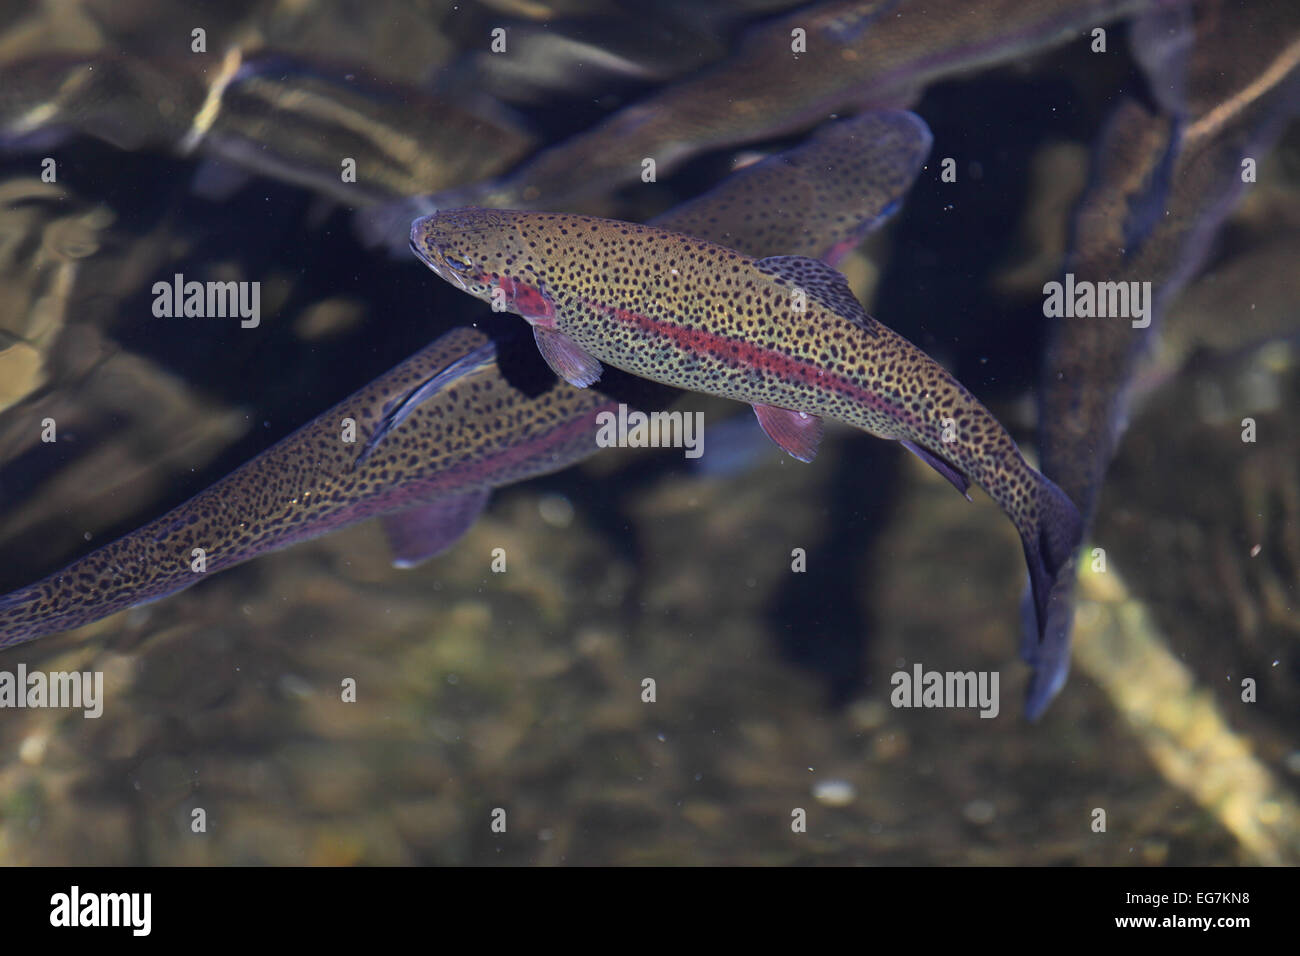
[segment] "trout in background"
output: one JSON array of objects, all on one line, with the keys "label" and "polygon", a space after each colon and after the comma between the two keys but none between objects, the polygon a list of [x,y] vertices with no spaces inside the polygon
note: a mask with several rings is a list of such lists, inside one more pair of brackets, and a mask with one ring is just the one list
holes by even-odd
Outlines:
[{"label": "trout in background", "polygon": [[[50,149],[72,133],[90,135],[125,150],[160,149],[206,158],[195,185],[199,192],[216,199],[238,187],[250,174],[262,174],[314,189],[350,206],[359,207],[460,184],[489,170],[503,170],[527,154],[534,141],[501,106],[486,96],[446,98],[375,75],[357,65],[324,65],[267,50],[249,56],[233,46],[223,55],[157,60],[109,53],[54,53],[0,65],[0,148],[15,150]],[[355,179],[344,182],[339,165],[343,156],[355,161]]]},{"label": "trout in background", "polygon": [[[1046,359],[1039,413],[1042,469],[1080,506],[1086,526],[1093,518],[1105,474],[1127,421],[1130,383],[1169,303],[1202,266],[1215,234],[1244,191],[1243,160],[1263,161],[1284,125],[1300,105],[1300,7],[1262,2],[1244,6],[1206,3],[1193,15],[1182,9],[1150,15],[1137,23],[1133,33],[1135,55],[1144,68],[1161,112],[1155,116],[1132,99],[1122,102],[1111,118],[1097,150],[1091,184],[1077,214],[1066,270],[1075,283],[1150,283],[1152,294],[1143,328],[1123,318],[1063,318],[1055,320]],[[1047,634],[1035,631],[1027,598],[1022,655],[1035,669],[1025,707],[1032,718],[1044,711],[1068,674],[1075,574],[1072,562],[1051,597]]]},{"label": "trout in background", "polygon": [[[411,566],[450,547],[469,528],[487,502],[491,489],[563,468],[595,453],[596,413],[618,407],[608,395],[559,383],[537,397],[508,384],[498,367],[495,346],[477,331],[457,328],[187,502],[140,529],[85,556],[42,580],[0,598],[0,648],[86,624],[112,613],[178,592],[213,572],[372,517],[383,517],[398,566]],[[680,222],[706,236],[719,235],[759,256],[785,250],[838,250],[896,209],[929,152],[930,134],[923,121],[908,112],[888,111],[829,126],[808,144],[732,175],[706,197],[686,205]],[[206,572],[191,570],[195,547],[205,550]],[[355,422],[357,444],[341,441],[347,418]],[[658,221],[675,225],[673,212]]]},{"label": "trout in background", "polygon": [[[660,177],[694,154],[790,133],[816,124],[833,114],[863,107],[909,106],[924,87],[936,80],[1032,54],[1082,37],[1088,30],[1148,9],[1156,0],[999,0],[915,3],[904,0],[841,0],[797,11],[748,30],[732,58],[619,111],[586,131],[545,150],[505,178],[409,203],[404,220],[439,209],[470,205],[517,208],[567,209],[583,199],[639,178],[644,158],[653,159]],[[393,219],[363,219],[374,242],[392,238]],[[799,34],[806,40],[806,53],[796,50]]]}]

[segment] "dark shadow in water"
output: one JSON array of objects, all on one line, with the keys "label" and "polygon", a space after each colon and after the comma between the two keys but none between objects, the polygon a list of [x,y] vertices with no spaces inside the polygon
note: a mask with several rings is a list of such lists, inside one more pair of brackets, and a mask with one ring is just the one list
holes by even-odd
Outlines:
[{"label": "dark shadow in water", "polygon": [[823,539],[807,544],[808,571],[788,574],[785,585],[769,600],[764,617],[782,659],[816,676],[825,688],[830,706],[839,707],[861,694],[864,687],[866,652],[876,622],[865,612],[859,589],[869,573],[862,568],[862,562],[869,559],[871,545],[888,522],[898,493],[898,450],[877,439],[866,437],[842,439],[848,443],[831,480],[826,506],[829,514]]}]

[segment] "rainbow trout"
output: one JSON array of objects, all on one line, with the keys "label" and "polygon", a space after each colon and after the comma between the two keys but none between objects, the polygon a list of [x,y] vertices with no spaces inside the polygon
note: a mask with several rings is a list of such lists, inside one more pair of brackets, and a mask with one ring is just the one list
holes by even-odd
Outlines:
[{"label": "rainbow trout", "polygon": [[[211,574],[256,557],[370,518],[389,515],[385,522],[397,566],[411,566],[450,547],[478,516],[492,487],[559,468],[591,448],[595,411],[610,401],[600,394],[554,389],[533,400],[507,387],[495,366],[495,348],[480,331],[458,328],[174,510],[36,583],[0,598],[0,648],[88,623],[116,611],[144,604],[191,586]],[[395,398],[420,388],[437,391],[440,399],[426,403],[408,427],[370,455],[365,467],[356,467],[357,445],[342,439],[351,426],[363,437],[376,427]],[[497,414],[483,413],[497,403]]]},{"label": "rainbow trout", "polygon": [[[511,385],[500,370],[495,346],[480,332],[466,328],[454,330],[193,498],[136,531],[90,553],[45,579],[0,597],[0,648],[87,624],[118,611],[166,597],[228,567],[371,518],[382,519],[398,566],[412,566],[447,549],[467,530],[485,506],[491,489],[563,468],[596,453],[597,413],[619,407],[613,395],[560,383],[538,395]],[[808,143],[736,173],[708,194],[659,220],[727,240],[759,255],[790,248],[835,255],[895,210],[924,161],[930,145],[930,132],[918,117],[902,111],[883,111],[829,126]],[[342,440],[348,420],[355,422],[355,443]],[[618,399],[645,403],[645,394],[618,395]],[[195,548],[202,549],[204,571],[195,570]],[[800,217],[782,214],[798,205]],[[660,389],[658,404],[672,399]]]},{"label": "rainbow trout", "polygon": [[529,321],[542,356],[561,379],[582,388],[599,381],[604,363],[653,381],[750,403],[767,435],[796,459],[811,461],[828,417],[901,443],[964,493],[973,480],[999,504],[1020,533],[1040,623],[1046,620],[1048,595],[1080,540],[1080,516],[1064,493],[1026,463],[1008,433],[968,391],[925,353],[865,313],[840,273],[822,261],[800,256],[756,258],[698,238],[654,227],[577,215],[471,208],[441,212],[414,222],[410,242],[417,255],[448,283]]}]

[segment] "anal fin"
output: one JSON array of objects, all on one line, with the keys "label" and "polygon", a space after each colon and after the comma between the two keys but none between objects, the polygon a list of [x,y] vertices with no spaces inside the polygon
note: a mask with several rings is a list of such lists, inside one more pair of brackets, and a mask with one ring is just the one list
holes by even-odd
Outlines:
[{"label": "anal fin", "polygon": [[421,504],[383,516],[381,520],[392,551],[394,568],[412,568],[450,549],[470,528],[486,506],[491,492],[487,489],[477,489],[448,495],[426,504]]},{"label": "anal fin", "polygon": [[598,381],[603,371],[600,361],[583,349],[564,333],[535,324],[533,330],[536,343],[542,356],[555,374],[575,387],[586,388]]},{"label": "anal fin", "polygon": [[968,501],[972,500],[968,492],[970,480],[951,463],[909,440],[899,440],[902,445],[952,484]]},{"label": "anal fin", "polygon": [[801,461],[810,462],[815,458],[824,430],[823,421],[819,416],[769,405],[754,404],[753,408],[762,429],[771,440],[793,457]]}]

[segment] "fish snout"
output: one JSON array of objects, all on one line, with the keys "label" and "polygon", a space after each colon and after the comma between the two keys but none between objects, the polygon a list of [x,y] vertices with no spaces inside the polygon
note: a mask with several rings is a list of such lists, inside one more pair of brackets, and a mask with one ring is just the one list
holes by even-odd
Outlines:
[{"label": "fish snout", "polygon": [[472,267],[470,260],[447,247],[440,239],[435,222],[437,213],[414,220],[411,227],[409,242],[412,252],[428,267],[443,279],[467,292],[472,292],[466,281]]},{"label": "fish snout", "polygon": [[417,257],[432,267],[435,267],[433,261],[436,256],[437,246],[433,240],[433,225],[437,213],[417,218],[412,222],[409,237],[410,247]]}]

